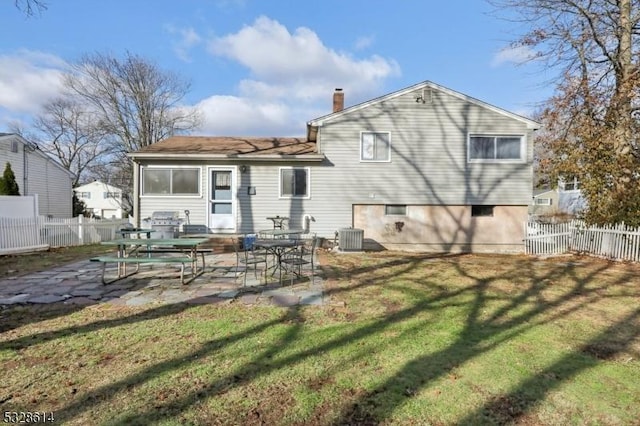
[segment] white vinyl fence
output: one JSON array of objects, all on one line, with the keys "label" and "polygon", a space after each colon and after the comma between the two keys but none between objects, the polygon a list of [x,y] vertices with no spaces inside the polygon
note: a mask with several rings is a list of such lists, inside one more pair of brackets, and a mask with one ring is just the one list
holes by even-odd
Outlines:
[{"label": "white vinyl fence", "polygon": [[0,217],[0,255],[19,253],[46,249],[50,247],[62,247],[92,244],[114,239],[118,236],[117,231],[129,222],[128,219],[100,220],[81,217],[66,219],[47,218],[43,216],[33,218],[6,218]]},{"label": "white vinyl fence", "polygon": [[540,255],[547,255],[574,252],[588,254],[614,260],[640,262],[640,229],[627,226],[623,224],[600,227],[593,226],[589,227],[585,226],[583,222],[575,220],[567,223],[550,224],[533,222],[527,222],[525,226],[525,245],[527,254]]}]

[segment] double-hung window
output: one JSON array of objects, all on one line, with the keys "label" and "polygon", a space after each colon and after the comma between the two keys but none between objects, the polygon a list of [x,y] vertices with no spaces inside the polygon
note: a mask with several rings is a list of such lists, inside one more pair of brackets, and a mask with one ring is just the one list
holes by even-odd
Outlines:
[{"label": "double-hung window", "polygon": [[525,160],[525,149],[524,136],[520,135],[469,135],[468,148],[468,162],[520,162]]},{"label": "double-hung window", "polygon": [[391,149],[390,144],[390,132],[361,132],[361,139],[360,160],[364,162],[390,162],[390,153]]},{"label": "double-hung window", "polygon": [[280,168],[280,198],[310,198],[310,172],[309,168]]},{"label": "double-hung window", "polygon": [[142,171],[142,195],[200,195],[200,190],[199,186],[200,178],[200,169],[196,168],[144,168]]}]

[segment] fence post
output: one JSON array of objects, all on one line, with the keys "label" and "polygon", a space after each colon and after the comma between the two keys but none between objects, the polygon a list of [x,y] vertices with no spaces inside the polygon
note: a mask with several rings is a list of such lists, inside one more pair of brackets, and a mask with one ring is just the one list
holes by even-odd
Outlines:
[{"label": "fence post", "polygon": [[79,240],[79,245],[83,245],[84,244],[83,219],[83,215],[78,215],[78,228],[79,234],[78,232]]}]

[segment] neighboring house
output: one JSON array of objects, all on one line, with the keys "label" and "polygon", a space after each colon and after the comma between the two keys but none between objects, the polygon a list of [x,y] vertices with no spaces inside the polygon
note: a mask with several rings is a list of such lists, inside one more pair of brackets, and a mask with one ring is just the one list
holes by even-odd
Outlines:
[{"label": "neighboring house", "polygon": [[59,218],[72,218],[72,187],[74,177],[72,173],[39,149],[36,145],[29,142],[18,134],[0,133],[0,173],[4,170],[6,163],[10,163],[20,190],[20,195],[38,195],[39,214]]},{"label": "neighboring house", "polygon": [[87,211],[100,218],[123,218],[122,197],[122,191],[121,189],[99,181],[94,182],[76,187],[74,190],[78,199],[84,202]]},{"label": "neighboring house", "polygon": [[555,189],[535,191],[532,204],[529,209],[529,213],[535,216],[539,216],[559,214],[565,214],[576,215],[586,208],[586,202],[580,190],[580,182],[575,179],[567,181],[559,180],[558,185]]},{"label": "neighboring house", "polygon": [[529,214],[534,215],[546,215],[558,212],[558,193],[557,189],[544,189],[540,190],[534,190],[532,202],[529,208]]},{"label": "neighboring house", "polygon": [[303,228],[310,224],[310,231],[331,240],[339,229],[347,227],[363,228],[365,240],[388,247],[436,251],[523,252],[523,225],[532,196],[532,134],[540,125],[536,122],[427,81],[345,109],[344,94],[339,88],[334,94],[334,113],[307,122],[307,135],[303,138],[173,137],[130,154],[134,161],[134,209],[137,223],[159,210],[189,211],[191,223],[206,224],[214,233],[251,233],[273,226],[267,217],[278,215],[290,217],[290,228]]}]

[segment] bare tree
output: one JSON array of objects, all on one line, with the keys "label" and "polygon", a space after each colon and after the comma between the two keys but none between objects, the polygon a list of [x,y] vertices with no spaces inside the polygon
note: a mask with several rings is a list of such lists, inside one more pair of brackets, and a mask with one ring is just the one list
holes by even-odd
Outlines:
[{"label": "bare tree", "polygon": [[109,153],[109,136],[102,131],[96,124],[95,114],[88,108],[71,97],[60,97],[49,102],[45,105],[41,114],[35,119],[34,126],[39,132],[39,144],[40,149],[58,160],[63,166],[75,175],[74,187],[87,180],[87,173],[100,164]]},{"label": "bare tree", "polygon": [[75,72],[67,76],[66,83],[72,92],[82,98],[95,112],[99,125],[105,133],[113,136],[116,144],[115,149],[121,153],[135,151],[178,133],[188,132],[199,125],[199,116],[196,110],[179,104],[189,89],[189,85],[173,73],[163,71],[150,61],[128,52],[123,60],[104,54],[97,53],[85,56],[74,67]]},{"label": "bare tree", "polygon": [[22,11],[28,16],[32,16],[43,11],[47,9],[47,3],[41,0],[15,0],[14,3],[17,8]]},{"label": "bare tree", "polygon": [[122,60],[110,55],[98,53],[84,56],[73,68],[73,72],[66,76],[65,83],[72,96],[77,97],[92,115],[92,119],[99,134],[108,136],[108,156],[103,158],[102,166],[93,168],[94,173],[110,177],[107,182],[122,187],[125,200],[130,200],[132,187],[132,170],[131,163],[126,154],[157,142],[175,134],[185,133],[196,128],[199,124],[199,114],[196,109],[181,105],[181,101],[188,91],[190,86],[175,74],[161,70],[157,65],[146,59],[127,52]]},{"label": "bare tree", "polygon": [[535,58],[546,61],[547,66],[558,70],[556,93],[548,102],[541,116],[546,128],[538,141],[552,154],[542,160],[542,164],[553,176],[576,177],[581,181],[581,188],[588,203],[588,209],[585,216],[588,222],[601,224],[619,222],[640,225],[640,155],[637,114],[640,103],[640,83],[638,69],[640,6],[638,0],[489,0],[492,4],[515,11],[518,20],[526,25],[527,31],[513,44],[517,47],[535,50]]}]

